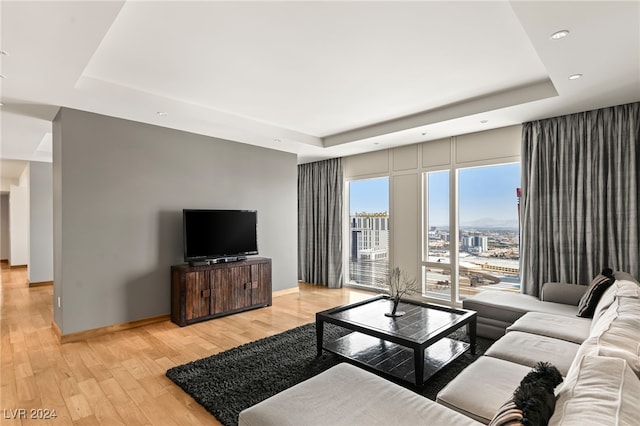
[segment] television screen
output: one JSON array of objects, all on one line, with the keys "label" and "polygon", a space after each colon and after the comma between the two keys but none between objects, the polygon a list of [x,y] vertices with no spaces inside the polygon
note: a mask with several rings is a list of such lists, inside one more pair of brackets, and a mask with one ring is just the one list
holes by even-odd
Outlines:
[{"label": "television screen", "polygon": [[258,254],[257,241],[257,212],[245,210],[198,210],[184,209],[183,214],[184,240],[184,255],[185,261],[210,259]]}]

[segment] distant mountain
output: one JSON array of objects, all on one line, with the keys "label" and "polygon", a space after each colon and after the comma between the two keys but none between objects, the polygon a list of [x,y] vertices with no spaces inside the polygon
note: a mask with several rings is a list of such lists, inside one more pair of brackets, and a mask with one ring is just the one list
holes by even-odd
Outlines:
[{"label": "distant mountain", "polygon": [[479,218],[474,220],[461,223],[460,227],[463,228],[491,229],[512,229],[517,230],[519,226],[518,221],[514,220],[500,219],[484,217],[485,218]]}]

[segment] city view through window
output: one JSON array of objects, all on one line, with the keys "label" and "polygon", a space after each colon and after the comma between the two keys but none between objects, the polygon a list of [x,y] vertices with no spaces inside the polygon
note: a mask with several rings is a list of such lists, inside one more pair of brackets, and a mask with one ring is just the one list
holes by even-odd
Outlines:
[{"label": "city view through window", "polygon": [[[520,185],[520,164],[505,164],[492,166],[458,169],[458,282],[455,294],[462,299],[485,289],[495,289],[519,292],[520,286],[519,261],[519,219],[517,189]],[[389,239],[388,178],[353,181],[349,183],[350,205],[349,279],[353,283],[366,286],[386,288],[384,278],[389,266],[388,245]],[[425,256],[423,263],[423,295],[450,301],[452,290],[450,258],[449,189],[449,170],[426,173],[428,183],[425,187],[426,212],[425,231]]]},{"label": "city view through window", "polygon": [[360,285],[378,288],[386,288],[385,280],[389,267],[389,178],[377,178],[349,182],[349,282]]}]

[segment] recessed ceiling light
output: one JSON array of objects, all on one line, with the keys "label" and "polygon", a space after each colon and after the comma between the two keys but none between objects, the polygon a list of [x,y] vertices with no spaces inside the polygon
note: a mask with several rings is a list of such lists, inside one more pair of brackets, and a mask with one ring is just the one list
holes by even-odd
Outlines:
[{"label": "recessed ceiling light", "polygon": [[168,113],[163,111],[159,111],[158,110],[157,115],[162,116],[167,116],[168,114]]},{"label": "recessed ceiling light", "polygon": [[553,40],[558,40],[563,38],[569,35],[569,31],[567,30],[561,30],[552,34],[550,37]]},{"label": "recessed ceiling light", "polygon": [[568,77],[569,80],[576,80],[581,78],[582,76],[582,74],[573,74]]},{"label": "recessed ceiling light", "polygon": [[0,107],[4,105],[1,101],[0,103]]}]

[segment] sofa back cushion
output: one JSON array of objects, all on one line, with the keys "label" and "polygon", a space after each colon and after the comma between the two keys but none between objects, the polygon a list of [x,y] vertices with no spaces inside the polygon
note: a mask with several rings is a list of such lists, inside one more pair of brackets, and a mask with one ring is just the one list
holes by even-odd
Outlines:
[{"label": "sofa back cushion", "polygon": [[632,370],[640,377],[640,299],[625,297],[617,297],[606,311],[600,317],[597,322],[593,324],[589,338],[583,342],[576,356],[576,360],[585,355],[597,355],[624,359]]},{"label": "sofa back cushion", "polygon": [[631,370],[624,359],[585,355],[579,359],[569,372],[563,385],[560,387],[554,413],[549,422],[549,426],[581,426],[585,424],[602,425],[628,425],[637,424],[638,418],[638,408],[640,404],[640,380]]},{"label": "sofa back cushion", "polygon": [[640,285],[631,278],[629,274],[620,272],[615,272],[616,279],[612,285],[607,288],[596,305],[593,317],[592,328],[596,326],[600,318],[614,301],[616,297],[640,298]]},{"label": "sofa back cushion", "polygon": [[640,298],[640,284],[634,280],[630,279],[618,279],[614,282],[613,286],[615,290],[616,297],[625,297]]},{"label": "sofa back cushion", "polygon": [[604,314],[614,301],[616,297],[616,291],[617,289],[614,281],[614,284],[607,288],[596,305],[593,316],[592,327],[593,328],[603,314]]}]

